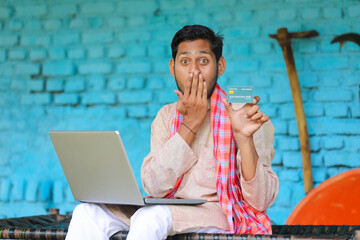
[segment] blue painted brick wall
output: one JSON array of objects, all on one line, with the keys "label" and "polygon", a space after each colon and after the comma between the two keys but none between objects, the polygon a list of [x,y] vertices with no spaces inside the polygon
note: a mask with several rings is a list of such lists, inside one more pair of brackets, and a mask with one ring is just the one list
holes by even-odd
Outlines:
[{"label": "blue painted brick wall", "polygon": [[306,0],[265,2],[261,0],[245,1],[237,0],[219,1],[215,0],[197,1],[150,0],[144,1],[85,0],[63,1],[28,0],[22,1],[1,0],[0,8],[0,217],[8,217],[43,214],[51,207],[58,207],[62,213],[70,212],[78,202],[74,201],[48,135],[48,130],[120,130],[139,184],[141,162],[149,150],[150,128],[152,120],[163,105],[177,100],[173,91],[177,86],[168,71],[168,63],[171,56],[170,43],[175,32],[186,24],[205,24],[224,35],[224,56],[227,61],[227,70],[219,80],[220,85],[255,85],[255,93],[261,97],[261,109],[271,117],[276,130],[274,143],[276,151],[272,166],[280,179],[280,191],[277,199],[268,212],[272,222],[283,224],[293,209],[304,196],[301,156],[294,108],[285,66],[280,47],[267,36],[281,27],[288,27],[289,31],[318,30],[321,36],[306,40],[294,40],[292,44],[297,67],[309,132],[314,181],[316,185],[337,174],[360,166],[360,104],[359,95],[360,73],[360,46],[347,42],[342,49],[336,44],[330,44],[331,39],[338,34],[360,31],[360,3],[356,1],[312,1]]}]

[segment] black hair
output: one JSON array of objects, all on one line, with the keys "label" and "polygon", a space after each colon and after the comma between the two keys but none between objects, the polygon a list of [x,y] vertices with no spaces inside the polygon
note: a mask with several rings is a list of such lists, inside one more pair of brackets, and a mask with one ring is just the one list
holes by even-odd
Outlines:
[{"label": "black hair", "polygon": [[186,25],[175,34],[172,41],[171,45],[172,51],[172,56],[174,60],[175,60],[177,53],[179,44],[182,42],[187,41],[192,41],[200,39],[208,40],[210,42],[210,46],[212,51],[215,55],[217,61],[220,61],[219,60],[222,55],[223,41],[223,36],[219,34],[215,34],[213,30],[205,26],[199,25]]}]

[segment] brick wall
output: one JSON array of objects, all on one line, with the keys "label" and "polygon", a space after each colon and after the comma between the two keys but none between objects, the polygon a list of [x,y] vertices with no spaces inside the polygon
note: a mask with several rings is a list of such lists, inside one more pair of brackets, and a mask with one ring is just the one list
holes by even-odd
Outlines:
[{"label": "brick wall", "polygon": [[171,56],[170,45],[173,34],[185,24],[205,24],[223,33],[225,38],[224,55],[227,61],[227,71],[219,80],[220,85],[254,85],[256,94],[262,97],[261,107],[271,118],[276,128],[275,148],[277,152],[272,165],[281,181],[279,196],[268,212],[274,223],[283,224],[294,207],[304,196],[301,158],[297,128],[290,89],[280,47],[267,35],[282,27],[288,27],[289,31],[317,30],[321,36],[310,40],[294,40],[293,45],[309,130],[314,179],[316,185],[341,172],[360,166],[360,108],[359,95],[360,73],[360,47],[352,43],[346,43],[342,49],[329,43],[335,35],[350,32],[360,33],[360,2],[353,0],[315,0],[226,0],[179,1],[169,0],[127,1],[103,0],[85,1],[1,0],[0,8],[0,217],[7,217],[43,214],[49,207],[59,207],[62,213],[71,211],[75,205],[48,135],[48,130],[119,130],[123,138],[138,179],[142,159],[149,150],[150,124],[161,106],[176,100],[175,83],[168,71],[168,62]]}]

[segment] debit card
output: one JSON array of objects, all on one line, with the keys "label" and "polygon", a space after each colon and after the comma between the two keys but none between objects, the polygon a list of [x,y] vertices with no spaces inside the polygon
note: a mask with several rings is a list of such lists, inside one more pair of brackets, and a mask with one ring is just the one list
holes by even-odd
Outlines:
[{"label": "debit card", "polygon": [[228,86],[227,89],[227,101],[230,103],[252,103],[253,101],[253,86]]}]

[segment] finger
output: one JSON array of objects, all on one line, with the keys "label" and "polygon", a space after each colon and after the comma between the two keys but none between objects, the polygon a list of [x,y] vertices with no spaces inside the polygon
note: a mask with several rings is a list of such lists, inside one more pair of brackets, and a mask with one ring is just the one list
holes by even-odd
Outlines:
[{"label": "finger", "polygon": [[231,103],[228,103],[226,98],[222,98],[221,100],[223,103],[227,112],[230,113],[232,110]]},{"label": "finger", "polygon": [[258,112],[259,108],[259,106],[257,105],[253,105],[249,110],[247,113],[247,115],[249,118],[253,116],[254,114]]},{"label": "finger", "polygon": [[259,120],[263,123],[267,122],[270,118],[268,115],[263,115],[263,117]]},{"label": "finger", "polygon": [[182,100],[183,94],[178,90],[174,90],[174,91],[176,94],[178,98],[178,102],[180,102]]},{"label": "finger", "polygon": [[203,97],[203,86],[204,88],[203,80],[203,76],[200,72],[199,76],[198,81],[197,98],[201,101]]},{"label": "finger", "polygon": [[256,120],[260,119],[265,115],[260,111],[258,111],[258,112],[253,115],[252,115],[250,119],[252,120]]},{"label": "finger", "polygon": [[203,80],[203,100],[206,101],[207,101],[207,84],[205,80]]},{"label": "finger", "polygon": [[190,96],[195,97],[196,97],[197,93],[198,84],[199,76],[199,72],[197,71],[196,70],[193,76],[191,88],[191,91]]},{"label": "finger", "polygon": [[187,81],[186,79],[186,84],[184,93],[184,97],[187,98],[189,97],[191,89],[190,91],[190,89],[193,77],[193,73],[190,73],[188,76]]},{"label": "finger", "polygon": [[260,97],[259,96],[255,96],[253,100],[253,104],[257,104],[260,100]]}]

